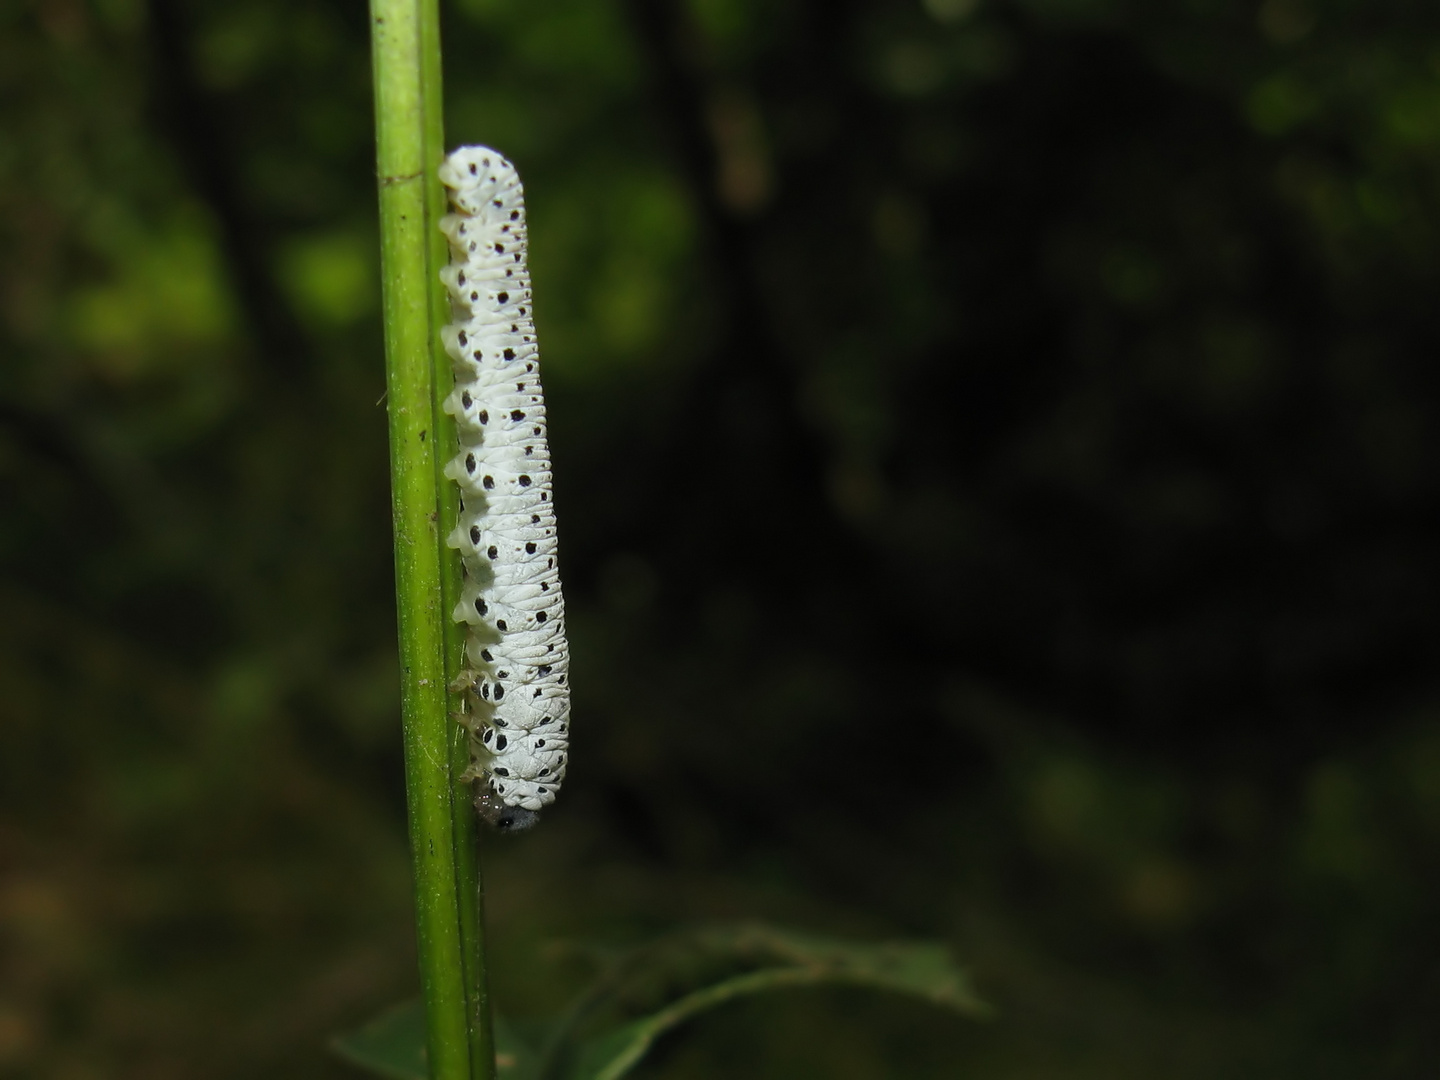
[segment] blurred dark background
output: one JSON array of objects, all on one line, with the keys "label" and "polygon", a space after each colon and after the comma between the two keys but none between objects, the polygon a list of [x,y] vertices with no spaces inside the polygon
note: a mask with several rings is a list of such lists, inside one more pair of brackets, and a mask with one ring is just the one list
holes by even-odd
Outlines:
[{"label": "blurred dark background", "polygon": [[[665,1045],[640,1075],[659,1077],[1421,1077],[1440,1062],[1440,681],[1436,677],[1440,147],[1440,6],[1402,0],[460,0],[445,9],[448,133],[503,149],[526,177],[575,669],[574,760],[564,797],[535,834],[486,846],[499,1006],[518,1019],[553,1013],[587,976],[574,942],[626,943],[689,921],[754,917],[834,934],[945,939],[1002,1014],[990,1027],[859,993],[800,993],[728,1008]],[[0,10],[0,1076],[65,1077],[349,1077],[324,1040],[416,990],[398,726],[367,20],[362,5],[338,0],[30,0]]]}]

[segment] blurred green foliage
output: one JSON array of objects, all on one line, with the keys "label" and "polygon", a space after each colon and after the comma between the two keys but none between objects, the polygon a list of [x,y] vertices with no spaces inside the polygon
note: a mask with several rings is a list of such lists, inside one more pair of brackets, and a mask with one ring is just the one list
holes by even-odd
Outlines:
[{"label": "blurred green foliage", "polygon": [[[512,1018],[551,1014],[588,976],[581,940],[626,941],[682,921],[758,917],[852,935],[945,937],[1002,1016],[988,1029],[839,990],[735,1005],[660,1047],[645,1076],[1411,1077],[1440,1059],[1435,1030],[1440,773],[1435,354],[1440,341],[1440,8],[1397,0],[771,0],[461,0],[445,13],[450,140],[501,146],[526,177],[576,667],[574,766],[564,799],[536,834],[486,850],[498,1002]],[[33,0],[0,8],[0,1076],[348,1076],[325,1040],[414,990],[396,700],[368,52],[363,8],[330,0]]]}]

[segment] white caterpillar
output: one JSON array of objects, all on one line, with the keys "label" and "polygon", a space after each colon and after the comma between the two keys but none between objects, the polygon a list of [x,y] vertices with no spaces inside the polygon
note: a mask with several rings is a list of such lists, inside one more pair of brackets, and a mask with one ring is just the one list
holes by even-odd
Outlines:
[{"label": "white caterpillar", "polygon": [[453,363],[456,386],[443,407],[456,421],[461,452],[444,469],[461,487],[459,523],[447,542],[461,553],[464,569],[463,595],[452,617],[467,624],[464,722],[471,732],[472,763],[463,778],[482,782],[476,806],[489,824],[512,831],[530,827],[554,797],[566,771],[569,721],[568,655],[562,594],[556,566],[556,532],[544,404],[533,323],[522,187],[513,165],[494,150],[475,146],[456,149],[438,169],[455,211],[439,223],[450,244],[451,262],[440,274],[451,298],[454,321],[442,329],[443,344]]}]

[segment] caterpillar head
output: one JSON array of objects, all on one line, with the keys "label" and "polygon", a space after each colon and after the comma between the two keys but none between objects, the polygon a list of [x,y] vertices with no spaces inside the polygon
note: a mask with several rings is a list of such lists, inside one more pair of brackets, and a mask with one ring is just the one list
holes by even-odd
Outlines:
[{"label": "caterpillar head", "polygon": [[475,799],[475,806],[480,817],[493,828],[502,832],[518,832],[530,829],[539,822],[539,812],[508,805],[485,783]]}]

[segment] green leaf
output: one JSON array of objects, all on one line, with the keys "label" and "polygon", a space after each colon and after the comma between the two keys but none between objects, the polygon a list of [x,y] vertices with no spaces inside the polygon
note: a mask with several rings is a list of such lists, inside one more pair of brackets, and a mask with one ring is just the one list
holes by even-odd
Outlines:
[{"label": "green leaf", "polygon": [[377,1075],[403,1080],[427,1080],[426,1032],[423,1003],[417,999],[393,1007],[355,1032],[335,1038],[331,1045],[338,1054],[357,1066]]},{"label": "green leaf", "polygon": [[711,948],[722,947],[734,950],[738,956],[752,955],[825,973],[824,982],[845,983],[909,994],[980,1020],[989,1016],[991,1008],[975,996],[965,971],[954,964],[945,946],[937,943],[896,943],[866,944],[799,933],[759,924],[743,924],[733,928],[719,928],[707,932],[706,937]]},{"label": "green leaf", "polygon": [[674,976],[677,966],[698,950],[711,960],[764,964],[757,970],[724,976],[675,1000],[647,1016],[581,1044],[566,1075],[573,1080],[615,1080],[632,1070],[661,1035],[696,1015],[744,995],[799,986],[849,985],[906,994],[975,1019],[987,1018],[992,1010],[975,995],[963,970],[955,966],[942,945],[926,943],[862,944],[795,933],[753,923],[734,927],[708,929],[666,947],[641,953],[641,963],[630,965],[630,976]]}]

